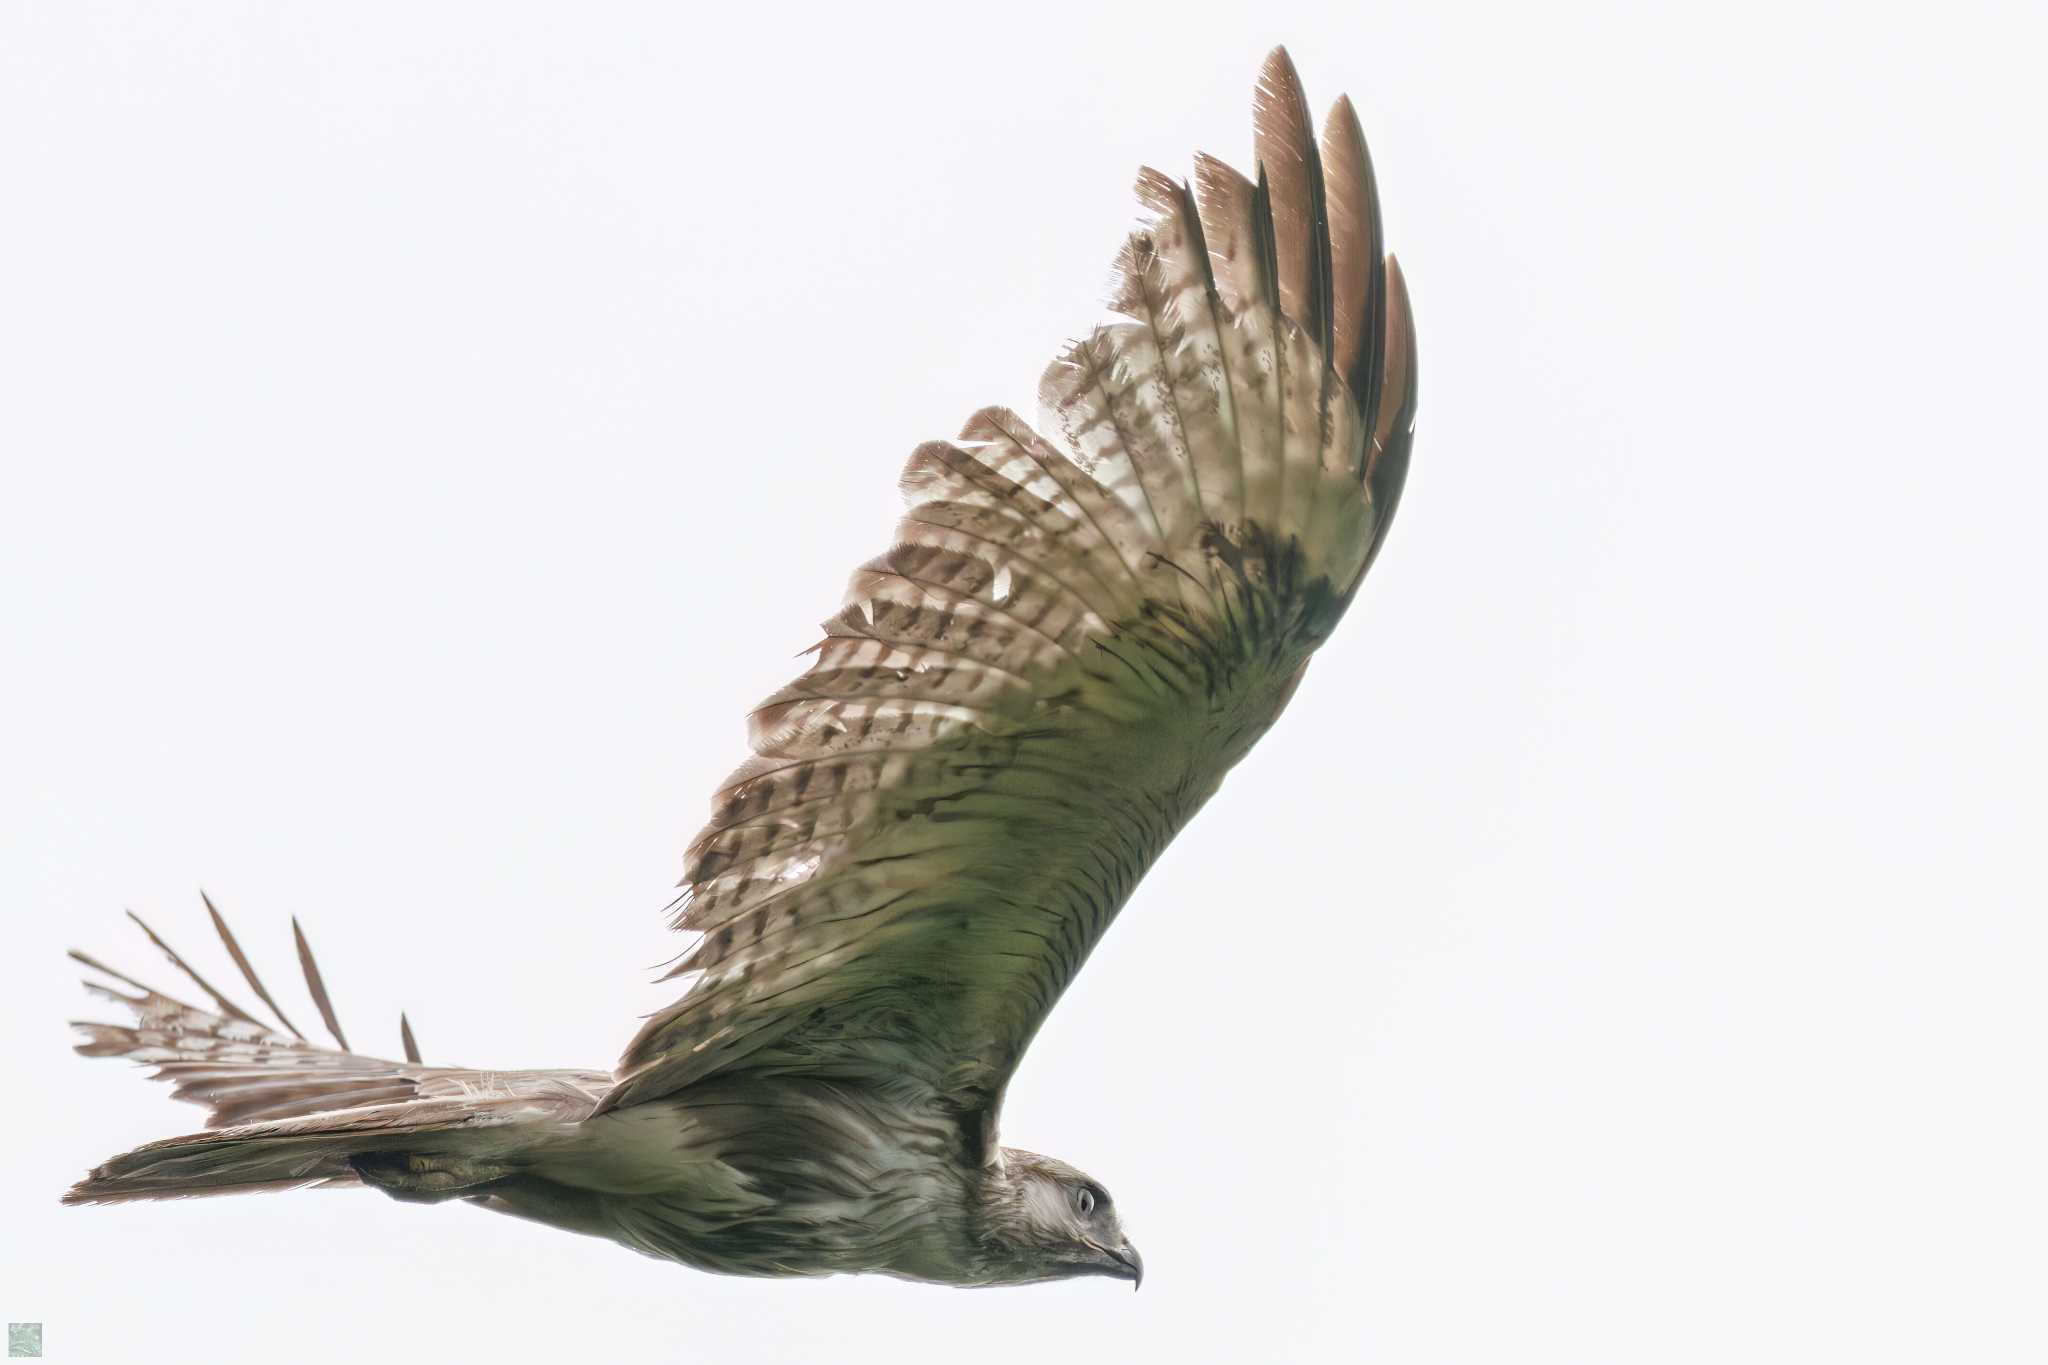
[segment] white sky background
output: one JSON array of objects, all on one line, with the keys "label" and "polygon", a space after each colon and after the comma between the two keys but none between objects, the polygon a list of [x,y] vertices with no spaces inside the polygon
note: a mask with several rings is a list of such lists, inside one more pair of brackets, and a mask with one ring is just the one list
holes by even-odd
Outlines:
[{"label": "white sky background", "polygon": [[[54,1361],[743,1360],[2023,1361],[2048,1354],[2044,949],[2041,319],[2047,314],[2037,8],[1839,6],[1160,5],[808,17],[788,7],[44,3],[0,10],[0,459],[0,830],[7,945],[0,1317],[44,1321]],[[484,1213],[339,1192],[66,1211],[56,1196],[96,1160],[199,1122],[130,1067],[73,1058],[63,1020],[92,1013],[64,947],[178,984],[119,914],[131,905],[228,980],[194,892],[209,887],[303,1024],[286,916],[302,916],[357,1045],[391,1052],[404,1005],[433,1061],[608,1066],[641,1014],[671,998],[646,969],[676,950],[660,914],[712,785],[743,756],[742,712],[790,676],[853,566],[887,544],[901,460],[991,400],[1029,409],[1040,366],[1095,318],[1140,161],[1183,173],[1198,146],[1249,165],[1249,88],[1267,46],[1285,40],[1318,107],[1347,89],[1359,104],[1420,322],[1423,407],[1407,501],[1373,580],[1281,723],[1155,870],[1040,1037],[1012,1091],[1005,1136],[1098,1174],[1125,1208],[1151,1278],[971,1294],[865,1279],[789,1284],[712,1278]]]}]

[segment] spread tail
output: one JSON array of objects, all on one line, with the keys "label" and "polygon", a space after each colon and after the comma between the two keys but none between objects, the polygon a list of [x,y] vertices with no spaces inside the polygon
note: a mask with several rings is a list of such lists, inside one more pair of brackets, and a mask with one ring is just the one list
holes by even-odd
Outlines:
[{"label": "spread tail", "polygon": [[586,1071],[485,1071],[423,1064],[408,1021],[400,1017],[404,1062],[351,1052],[305,936],[294,920],[294,934],[309,993],[337,1048],[311,1043],[280,1009],[210,900],[207,909],[233,963],[285,1031],[274,1030],[217,990],[137,917],[136,922],[177,968],[213,1001],[212,1010],[181,1003],[75,950],[71,957],[136,993],[88,979],[87,989],[132,1011],[133,1024],[74,1022],[86,1036],[76,1049],[87,1056],[124,1056],[156,1067],[155,1078],[174,1082],[173,1096],[209,1107],[208,1131],[154,1142],[107,1160],[63,1196],[68,1205],[367,1183],[403,1199],[433,1200],[481,1191],[521,1170],[521,1156],[555,1132],[586,1118],[612,1080],[607,1073]]}]

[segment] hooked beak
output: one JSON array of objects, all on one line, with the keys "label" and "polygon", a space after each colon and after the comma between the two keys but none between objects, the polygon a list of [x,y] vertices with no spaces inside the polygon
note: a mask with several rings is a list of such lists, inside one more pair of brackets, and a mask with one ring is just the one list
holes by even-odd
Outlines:
[{"label": "hooked beak", "polygon": [[1143,1265],[1141,1256],[1133,1246],[1126,1242],[1121,1248],[1108,1252],[1116,1268],[1108,1272],[1116,1277],[1129,1279],[1133,1284],[1135,1290],[1142,1287]]}]

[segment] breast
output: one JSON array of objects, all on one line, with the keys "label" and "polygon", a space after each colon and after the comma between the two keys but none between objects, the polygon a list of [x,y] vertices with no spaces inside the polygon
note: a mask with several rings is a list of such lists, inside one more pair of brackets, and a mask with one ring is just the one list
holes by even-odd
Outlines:
[{"label": "breast", "polygon": [[873,1272],[952,1283],[961,1275],[969,1240],[967,1210],[975,1173],[964,1168],[957,1126],[928,1106],[908,1107],[858,1085],[733,1075],[646,1104],[613,1111],[583,1125],[572,1147],[550,1153],[546,1174],[551,1180],[600,1193],[617,1240],[639,1251],[717,1273],[771,1277]]}]

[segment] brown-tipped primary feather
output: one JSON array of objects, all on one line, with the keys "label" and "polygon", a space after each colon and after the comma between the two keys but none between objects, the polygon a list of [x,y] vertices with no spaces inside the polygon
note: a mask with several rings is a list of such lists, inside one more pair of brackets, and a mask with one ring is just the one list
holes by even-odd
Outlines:
[{"label": "brown-tipped primary feather", "polygon": [[1329,362],[1350,388],[1365,420],[1372,421],[1380,377],[1380,349],[1386,309],[1385,257],[1376,184],[1369,153],[1358,119],[1348,96],[1341,96],[1332,108],[1324,128],[1323,157],[1331,248],[1332,349]]},{"label": "brown-tipped primary feather", "polygon": [[309,944],[295,916],[292,923],[297,950],[309,991],[328,1030],[343,1051],[349,1048]]},{"label": "brown-tipped primary feather", "polygon": [[409,1063],[420,1064],[423,1060],[407,1016],[402,1010],[400,1021],[401,1040],[405,1058]]},{"label": "brown-tipped primary feather", "polygon": [[1321,160],[1301,82],[1284,47],[1276,47],[1267,58],[1254,94],[1255,150],[1269,196],[1281,305],[1327,356],[1330,352],[1330,235]]},{"label": "brown-tipped primary feather", "polygon": [[[1152,216],[1149,223],[1129,237],[1119,259],[1122,277],[1111,307],[1149,325],[1157,356],[1153,377],[1175,440],[1175,454],[1189,474],[1189,491],[1206,519],[1223,526],[1239,524],[1243,514],[1243,472],[1234,435],[1235,421],[1227,363],[1229,319],[1222,307],[1194,193],[1187,184],[1145,167],[1136,180],[1137,197]],[[1129,358],[1135,370],[1147,369],[1143,353],[1135,351]]]},{"label": "brown-tipped primary feather", "polygon": [[1386,263],[1388,291],[1381,411],[1370,440],[1367,488],[1374,510],[1374,533],[1360,576],[1370,568],[1382,546],[1397,509],[1407,471],[1418,399],[1418,378],[1415,331],[1405,281],[1396,258],[1389,256]]},{"label": "brown-tipped primary feather", "polygon": [[1203,232],[1220,298],[1232,319],[1223,336],[1238,459],[1243,486],[1242,515],[1248,521],[1270,526],[1279,515],[1281,448],[1275,327],[1278,303],[1271,252],[1270,223],[1263,190],[1232,167],[1209,155],[1196,155],[1196,193]]},{"label": "brown-tipped primary feather", "polygon": [[181,971],[213,999],[223,1013],[233,1018],[260,1026],[260,1022],[216,989],[200,975],[138,916],[132,910],[126,912],[157,948]]},{"label": "brown-tipped primary feather", "polygon": [[201,898],[222,941],[250,987],[290,1033],[303,1041],[305,1036],[288,1017],[267,990],[223,918],[206,892],[201,890]]},{"label": "brown-tipped primary feather", "polygon": [[1387,301],[1384,329],[1383,401],[1374,417],[1369,468],[1376,468],[1383,455],[1412,424],[1417,402],[1417,362],[1415,333],[1408,292],[1396,257],[1386,257]]},{"label": "brown-tipped primary feather", "polygon": [[1230,312],[1241,315],[1278,297],[1266,272],[1266,259],[1254,213],[1255,185],[1233,167],[1203,152],[1195,156],[1195,189],[1203,233],[1218,291]]}]

